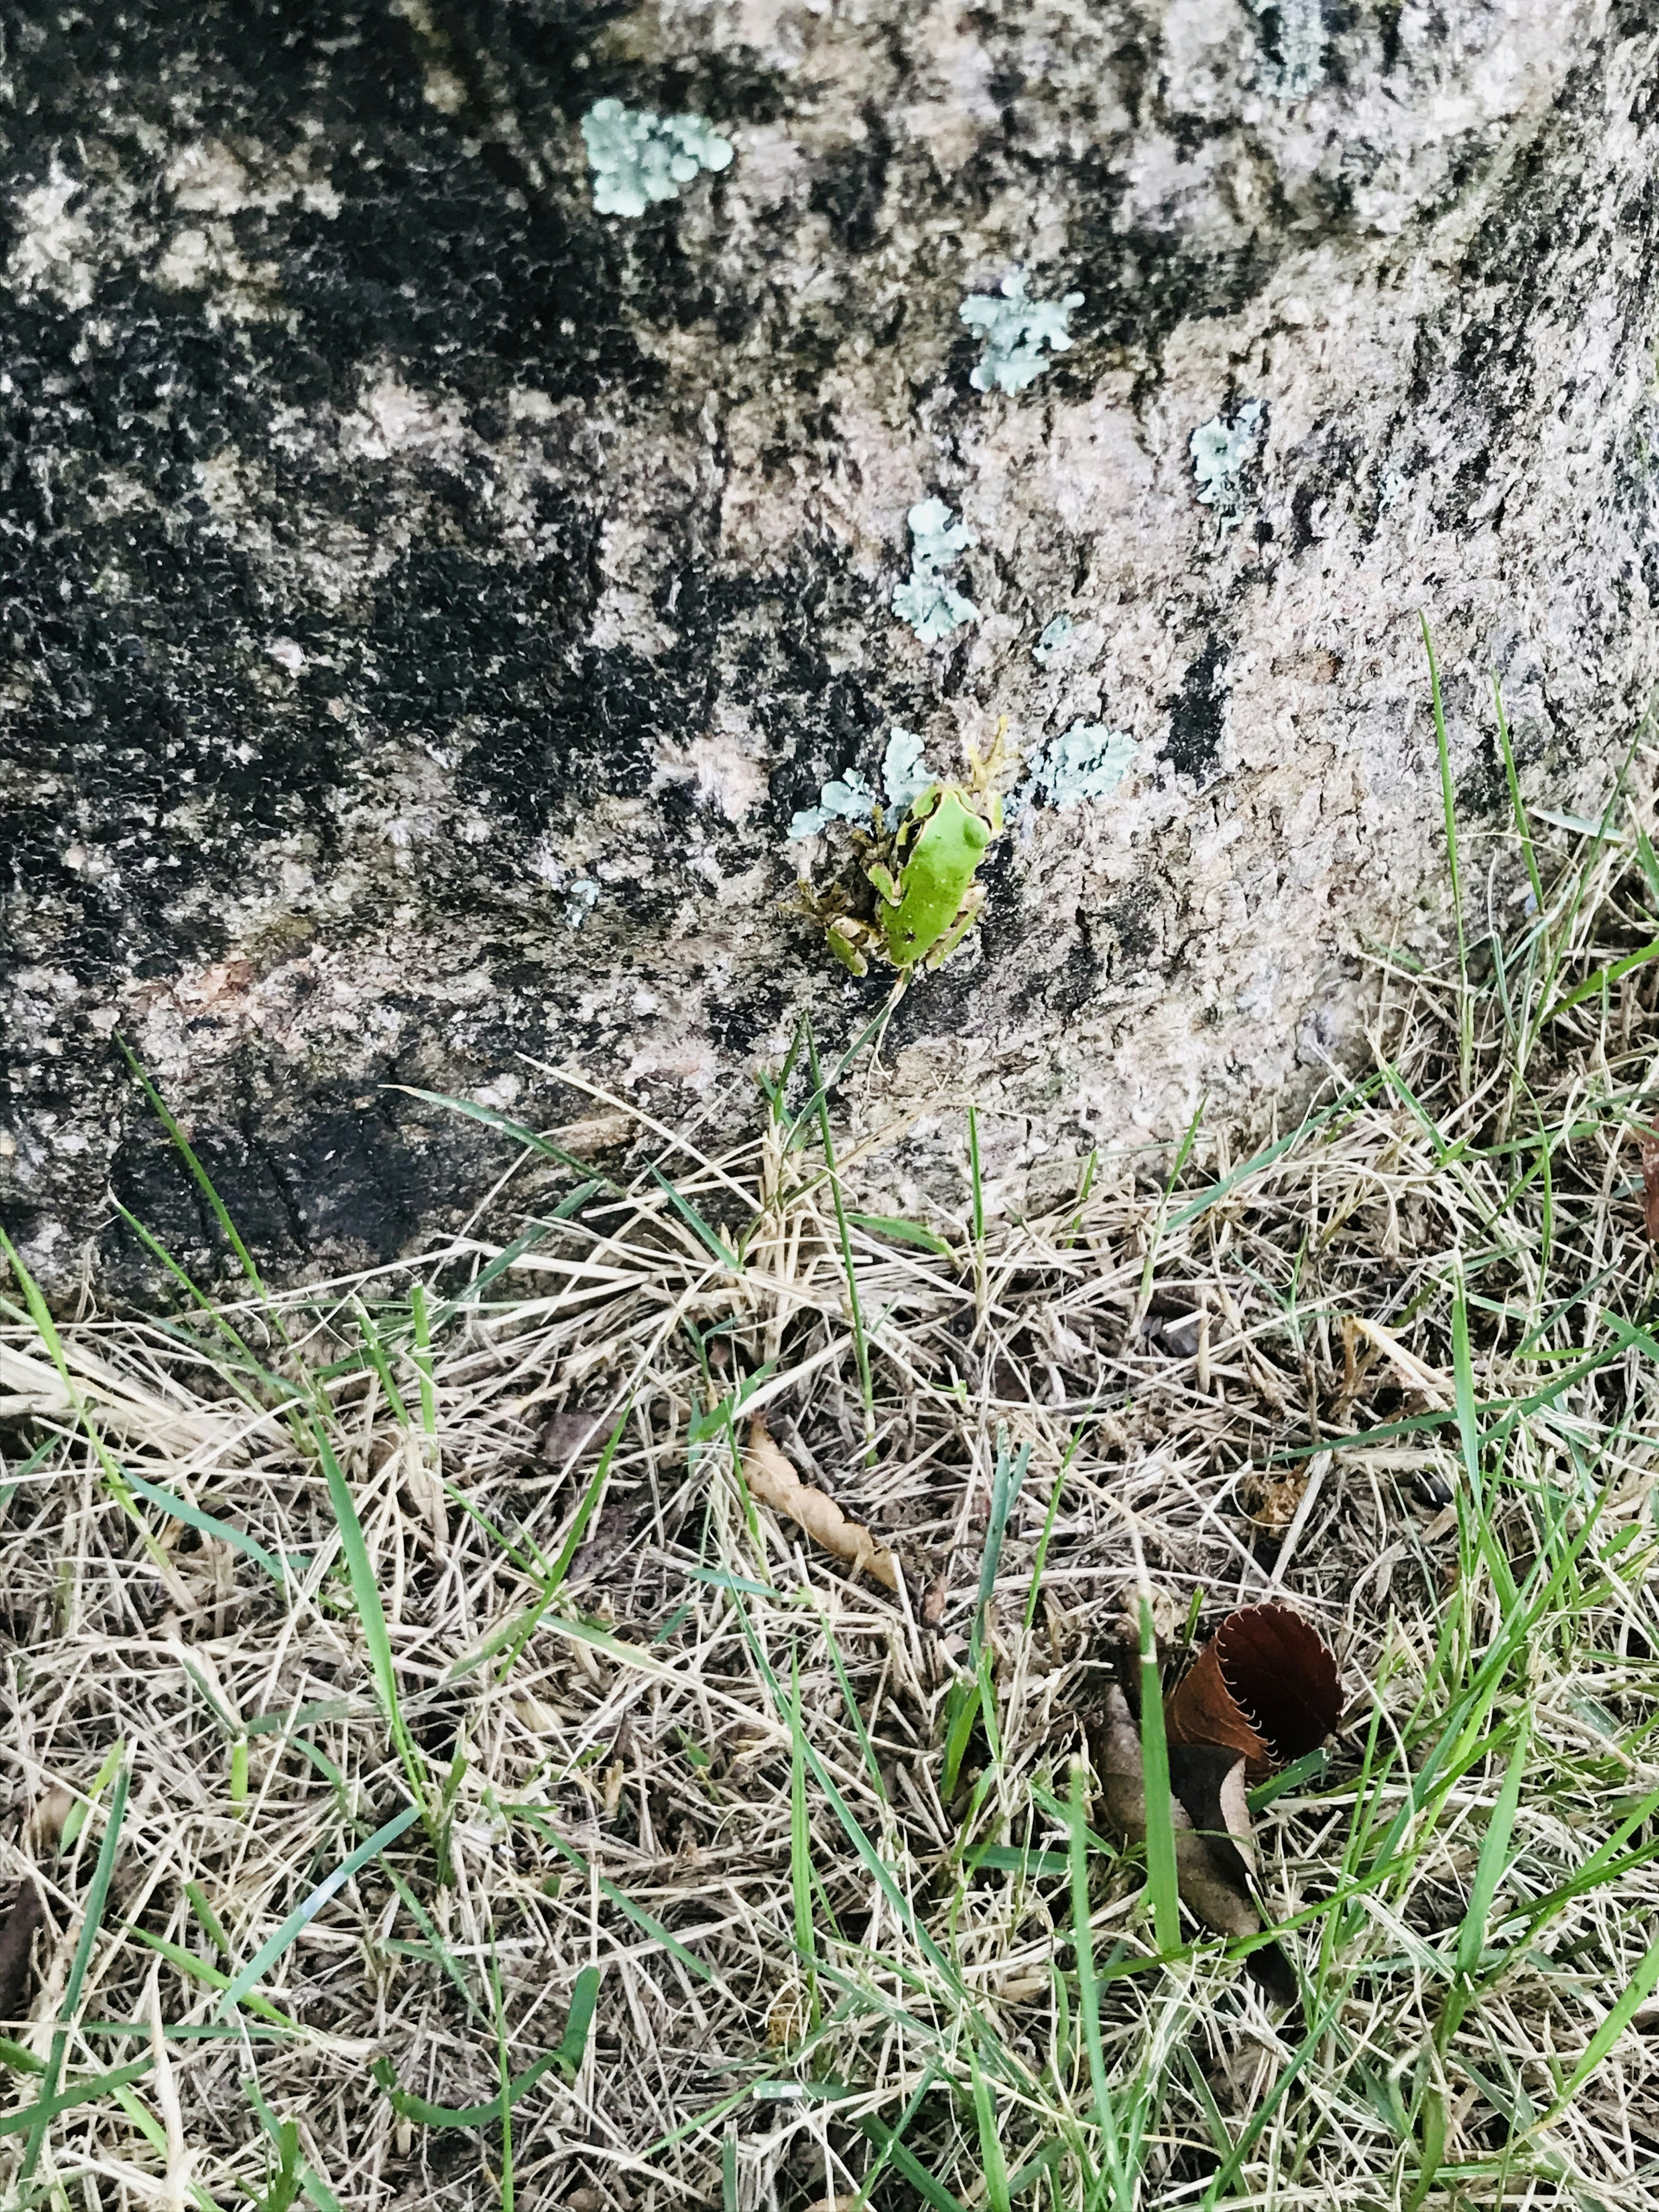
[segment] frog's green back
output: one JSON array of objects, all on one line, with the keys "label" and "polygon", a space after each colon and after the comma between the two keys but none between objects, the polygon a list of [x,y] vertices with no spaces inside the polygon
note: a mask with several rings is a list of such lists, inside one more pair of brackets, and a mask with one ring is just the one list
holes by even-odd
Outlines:
[{"label": "frog's green back", "polygon": [[905,855],[900,878],[903,893],[896,906],[880,903],[878,911],[891,960],[900,969],[910,968],[927,953],[953,922],[993,833],[990,827],[951,787],[940,792]]}]

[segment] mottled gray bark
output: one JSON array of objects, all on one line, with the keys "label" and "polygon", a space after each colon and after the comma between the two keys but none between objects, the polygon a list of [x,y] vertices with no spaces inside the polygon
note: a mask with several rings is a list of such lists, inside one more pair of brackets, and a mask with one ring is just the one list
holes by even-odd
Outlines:
[{"label": "mottled gray bark", "polygon": [[[1037,808],[994,851],[984,927],[900,1008],[874,1089],[883,1111],[978,1095],[1000,1190],[1082,1150],[1170,1134],[1207,1091],[1212,1117],[1249,1124],[1356,1047],[1364,940],[1392,940],[1443,901],[1440,788],[1416,614],[1437,625],[1460,803],[1484,867],[1506,805],[1486,685],[1500,672],[1528,791],[1569,807],[1605,793],[1659,672],[1655,611],[1656,16],[1639,5],[1039,1],[1000,9],[896,0],[617,8],[526,0],[178,8],[101,1],[11,23],[5,64],[4,732],[11,884],[8,1220],[59,1290],[93,1262],[137,1279],[111,1191],[203,1265],[213,1243],[114,1048],[124,1034],[185,1118],[253,1243],[289,1273],[388,1256],[459,1215],[502,1158],[500,1143],[387,1085],[485,1094],[533,1121],[577,1115],[581,1101],[531,1064],[576,1066],[663,1115],[735,1125],[801,1007],[836,1042],[878,1006],[887,979],[843,977],[787,897],[790,817],[850,765],[873,777],[894,724],[921,732],[941,767],[1006,715],[1027,748],[1082,720],[1127,733],[1134,763],[1115,791],[1065,812]],[[579,123],[599,98],[712,118],[736,157],[639,218],[597,213]],[[957,311],[1018,265],[1038,299],[1081,292],[1072,347],[1018,396],[972,388],[976,343]],[[936,495],[978,536],[953,578],[980,617],[930,646],[893,617],[911,504]],[[1194,432],[1257,425],[1228,506],[1200,503]],[[923,1121],[897,1171],[943,1176],[959,1122]],[[1059,613],[1074,627],[1044,664],[1032,647]]]}]

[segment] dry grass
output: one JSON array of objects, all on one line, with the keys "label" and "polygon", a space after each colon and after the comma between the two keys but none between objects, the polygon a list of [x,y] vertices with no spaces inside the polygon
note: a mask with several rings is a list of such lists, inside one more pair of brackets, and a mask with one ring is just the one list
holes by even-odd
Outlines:
[{"label": "dry grass", "polygon": [[[1510,903],[1465,977],[1383,964],[1375,1070],[1237,1166],[1200,1130],[1184,1160],[1091,1159],[1086,1194],[1045,1218],[982,1224],[962,1114],[962,1192],[920,1243],[837,1214],[884,1172],[883,1134],[846,1085],[826,1124],[798,1065],[750,1148],[715,1162],[648,1127],[563,1220],[551,1208],[574,1176],[526,1146],[535,1241],[510,1258],[480,1243],[331,1290],[54,1326],[16,1290],[4,1334],[7,1793],[0,1880],[38,1881],[48,1912],[0,2136],[12,2202],[67,2204],[612,2207],[1336,2205],[1659,2203],[1659,2076],[1641,1997],[1659,1973],[1659,1759],[1655,1751],[1653,1276],[1629,1139],[1659,1046],[1650,968],[1551,1012],[1597,965],[1655,939],[1658,893],[1634,834],[1555,842],[1575,858],[1536,915]],[[1278,2011],[1216,1939],[1158,1957],[1139,1864],[1089,1833],[1068,1797],[1140,1546],[1176,1644],[1240,1601],[1283,1594],[1339,1649],[1350,1709],[1326,1761],[1258,1808],[1264,1893],[1304,1981],[1300,2011]],[[859,1580],[746,1493],[734,1427],[760,1411],[799,1471],[894,1547],[904,1588]],[[276,1931],[354,1854],[356,1867],[284,1944]],[[1093,1975],[1079,1947],[1073,1867],[1085,1886]],[[981,1589],[994,1498],[1006,1540]]]}]

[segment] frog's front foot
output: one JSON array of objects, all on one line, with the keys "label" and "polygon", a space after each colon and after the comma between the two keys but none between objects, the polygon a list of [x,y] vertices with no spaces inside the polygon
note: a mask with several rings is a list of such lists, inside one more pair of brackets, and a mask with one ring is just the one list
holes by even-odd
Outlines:
[{"label": "frog's front foot", "polygon": [[867,926],[839,915],[827,922],[825,928],[829,947],[838,961],[855,976],[861,977],[868,974],[868,962],[860,946],[860,940],[867,933]]}]

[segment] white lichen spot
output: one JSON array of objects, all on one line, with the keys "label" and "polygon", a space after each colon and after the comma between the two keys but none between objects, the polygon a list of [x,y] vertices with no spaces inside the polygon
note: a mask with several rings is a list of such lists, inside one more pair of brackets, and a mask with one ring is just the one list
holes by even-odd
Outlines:
[{"label": "white lichen spot", "polygon": [[1267,88],[1281,100],[1305,98],[1325,77],[1326,29],[1322,15],[1322,0],[1249,0],[1255,13],[1265,22],[1273,18],[1273,52],[1264,58],[1261,76]]},{"label": "white lichen spot", "polygon": [[594,204],[598,212],[638,218],[653,204],[671,200],[702,171],[723,172],[733,161],[733,145],[702,117],[693,114],[662,118],[649,111],[629,109],[614,97],[599,100],[583,118],[580,125],[593,178]]},{"label": "white lichen spot", "polygon": [[567,889],[564,903],[566,926],[572,931],[580,931],[600,896],[600,885],[596,880],[584,877],[574,879]]},{"label": "white lichen spot", "polygon": [[1073,631],[1074,625],[1069,615],[1063,612],[1054,617],[1044,627],[1032,651],[1032,658],[1045,670],[1060,653]]},{"label": "white lichen spot", "polygon": [[1030,779],[1022,796],[1036,795],[1059,811],[1068,811],[1085,801],[1107,796],[1122,782],[1133,762],[1139,746],[1129,734],[1079,719],[1064,733],[1042,741],[1028,756]]},{"label": "white lichen spot", "polygon": [[1042,349],[1046,343],[1055,353],[1069,349],[1073,343],[1067,327],[1070,314],[1084,302],[1082,293],[1070,292],[1059,301],[1042,301],[1027,299],[1025,270],[1017,268],[1000,281],[1000,295],[972,295],[959,307],[960,319],[984,339],[984,349],[969,380],[982,393],[996,390],[1016,395],[1028,387],[1052,362]]},{"label": "white lichen spot", "polygon": [[[874,823],[876,797],[866,778],[855,769],[848,769],[843,776],[823,784],[817,805],[796,811],[787,836],[789,842],[799,842],[822,834],[831,820],[841,819],[862,827]],[[882,779],[885,815],[896,819],[934,787],[939,779],[923,760],[923,740],[915,733],[896,725],[891,730],[883,761]]]},{"label": "white lichen spot", "polygon": [[893,588],[892,610],[925,644],[940,641],[979,615],[977,606],[945,581],[942,572],[979,540],[967,525],[953,521],[951,509],[944,501],[934,497],[910,507],[907,519],[913,542],[910,578]]},{"label": "white lichen spot", "polygon": [[1264,408],[1261,401],[1249,400],[1238,406],[1231,425],[1218,416],[1195,428],[1189,441],[1199,502],[1213,508],[1224,531],[1237,525],[1247,507],[1243,479],[1245,468],[1254,459],[1259,442]]},{"label": "white lichen spot", "polygon": [[902,814],[933,787],[937,779],[922,757],[923,740],[916,734],[895,725],[884,757],[882,776],[888,809],[895,815]]},{"label": "white lichen spot", "polygon": [[848,769],[843,777],[826,782],[822,787],[817,805],[798,811],[793,817],[787,841],[793,842],[820,835],[833,818],[864,824],[873,820],[874,798],[867,781],[857,769]]},{"label": "white lichen spot", "polygon": [[300,674],[307,665],[307,656],[299,644],[291,638],[284,635],[271,639],[265,649],[270,658],[291,674]]}]

